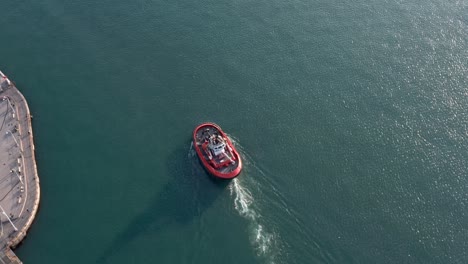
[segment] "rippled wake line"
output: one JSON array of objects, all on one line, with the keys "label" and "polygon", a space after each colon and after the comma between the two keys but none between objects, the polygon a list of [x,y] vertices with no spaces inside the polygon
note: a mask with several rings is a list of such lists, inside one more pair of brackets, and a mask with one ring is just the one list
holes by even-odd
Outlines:
[{"label": "rippled wake line", "polygon": [[229,185],[231,194],[234,198],[234,204],[235,208],[240,215],[248,220],[251,230],[250,238],[252,243],[255,248],[258,255],[262,257],[266,257],[270,263],[274,263],[274,251],[273,247],[275,243],[275,235],[265,230],[265,226],[261,223],[261,216],[258,210],[255,208],[254,199],[249,189],[242,185],[240,179],[235,178],[230,186]]},{"label": "rippled wake line", "polygon": [[[273,233],[267,231],[265,226],[262,221],[262,217],[253,196],[251,191],[246,187],[248,183],[237,178],[232,180],[229,186],[231,196],[234,198],[234,206],[239,215],[248,220],[250,231],[250,240],[256,251],[257,255],[266,259],[270,263],[275,263],[276,247],[276,240],[277,236]],[[265,176],[265,173],[253,163],[251,158],[244,151],[235,138],[229,136],[231,140],[236,146],[236,148],[242,152],[242,156],[244,156],[244,164],[249,164],[253,166],[256,171]],[[192,141],[187,157],[192,158],[196,156],[196,154]],[[253,181],[252,186],[257,185]]]},{"label": "rippled wake line", "polygon": [[[249,221],[251,230],[250,239],[258,255],[265,258],[268,263],[275,263],[279,261],[278,257],[280,253],[280,240],[278,234],[270,231],[271,227],[270,228],[265,225],[265,221],[258,208],[259,204],[255,200],[252,194],[252,188],[261,195],[261,190],[258,182],[255,181],[253,175],[241,175],[241,178],[235,178],[230,186],[231,196],[234,196],[234,206],[238,213]],[[232,142],[243,158],[243,163],[253,169],[258,176],[262,177],[266,177],[265,172],[256,164],[254,160],[239,143],[239,139],[232,136],[228,135]]]},{"label": "rippled wake line", "polygon": [[195,151],[193,142],[192,140],[189,151],[188,152],[188,158],[190,158],[195,157],[196,153],[196,151]]}]

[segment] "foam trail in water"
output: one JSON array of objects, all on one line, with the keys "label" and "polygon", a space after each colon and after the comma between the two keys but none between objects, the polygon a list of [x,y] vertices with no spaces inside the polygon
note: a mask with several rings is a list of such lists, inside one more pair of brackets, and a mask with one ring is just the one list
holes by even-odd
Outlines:
[{"label": "foam trail in water", "polygon": [[235,207],[235,208],[240,214],[240,215],[249,219],[254,220],[256,219],[256,215],[255,211],[251,209],[252,200],[253,200],[252,196],[250,192],[247,188],[243,188],[239,183],[239,182],[238,178],[234,179],[230,189],[231,191],[231,195],[235,195],[234,203]]},{"label": "foam trail in water", "polygon": [[[276,235],[265,230],[267,229],[262,221],[262,217],[259,209],[255,206],[259,206],[254,203],[254,198],[250,190],[245,186],[248,184],[242,184],[240,178],[234,178],[229,186],[231,196],[234,197],[234,206],[239,215],[248,220],[249,224],[251,242],[259,256],[265,259],[271,264],[275,263],[276,247]],[[237,141],[239,140],[229,135],[228,136],[235,145],[237,149],[241,151],[241,154],[244,158],[244,164],[253,166],[256,171],[265,176],[264,172],[254,164],[253,160],[243,149]],[[194,148],[194,144],[192,141],[188,154],[188,158],[192,158],[196,156],[196,152]],[[256,182],[249,181],[251,187],[258,187]]]},{"label": "foam trail in water", "polygon": [[188,158],[190,158],[194,157],[196,153],[194,148],[194,144],[192,140],[189,151],[188,152]]},{"label": "foam trail in water", "polygon": [[261,216],[257,208],[255,208],[254,199],[249,189],[242,185],[239,179],[235,178],[230,186],[229,185],[231,194],[234,198],[234,206],[238,213],[243,217],[249,220],[249,224],[251,229],[251,241],[254,246],[256,250],[258,255],[262,257],[266,257],[270,263],[274,263],[273,258],[273,253],[271,248],[273,244],[274,240],[274,235],[266,231],[264,227],[261,223]]}]

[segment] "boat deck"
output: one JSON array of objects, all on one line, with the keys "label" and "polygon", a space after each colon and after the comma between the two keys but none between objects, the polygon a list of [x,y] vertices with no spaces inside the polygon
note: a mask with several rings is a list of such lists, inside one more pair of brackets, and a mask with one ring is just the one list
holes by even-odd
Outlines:
[{"label": "boat deck", "polygon": [[[227,151],[225,156],[220,155],[218,156],[212,155],[212,164],[208,155],[205,151],[201,151],[205,160],[210,164],[213,169],[223,174],[229,173],[235,170],[239,165],[239,158],[234,155],[230,155]],[[223,135],[223,133],[216,128],[211,126],[206,126],[196,132],[196,137],[195,135],[196,140],[195,144],[201,149],[203,148],[204,144],[207,144],[206,141],[211,135]],[[216,164],[221,165],[218,167],[214,166],[213,167],[213,163]],[[226,141],[227,146],[228,145]]]}]

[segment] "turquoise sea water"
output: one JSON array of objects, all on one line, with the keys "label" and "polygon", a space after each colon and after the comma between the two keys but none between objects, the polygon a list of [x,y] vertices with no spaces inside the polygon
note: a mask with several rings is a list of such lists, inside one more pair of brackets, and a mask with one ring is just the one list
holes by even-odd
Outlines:
[{"label": "turquoise sea water", "polygon": [[[34,118],[33,124],[42,195],[40,211],[27,238],[16,252],[25,263],[467,263],[468,236],[468,5],[466,1],[387,1],[383,0],[333,1],[314,0],[272,1],[179,0],[171,1],[89,1],[28,0],[3,2],[1,16],[0,67],[17,85],[27,98]],[[191,132],[196,125],[205,121],[215,121],[229,133],[244,158],[245,168],[241,176],[230,182],[217,182],[210,179],[199,164],[191,146]]]}]

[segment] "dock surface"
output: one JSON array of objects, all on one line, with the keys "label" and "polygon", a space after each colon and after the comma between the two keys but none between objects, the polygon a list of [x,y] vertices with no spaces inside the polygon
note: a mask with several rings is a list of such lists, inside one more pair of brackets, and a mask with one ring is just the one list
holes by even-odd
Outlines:
[{"label": "dock surface", "polygon": [[31,115],[26,100],[16,87],[14,83],[7,78],[1,71],[0,74],[0,192],[0,264],[7,263],[22,263],[16,256],[12,250],[24,239],[33,221],[38,210],[40,197],[40,188],[34,151],[33,136],[31,122]]}]

